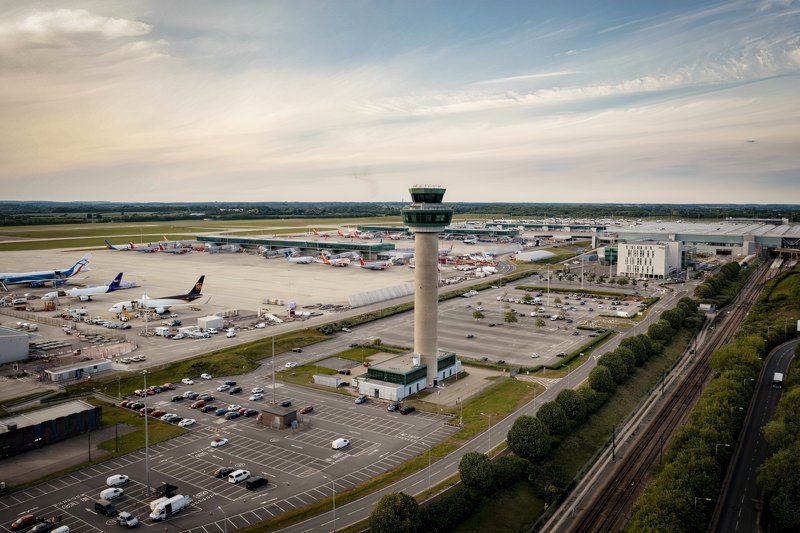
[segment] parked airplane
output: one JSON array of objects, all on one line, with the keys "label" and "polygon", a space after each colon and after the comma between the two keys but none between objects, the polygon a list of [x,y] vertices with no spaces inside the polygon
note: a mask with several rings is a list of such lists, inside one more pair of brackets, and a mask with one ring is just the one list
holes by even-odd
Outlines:
[{"label": "parked airplane", "polygon": [[338,235],[345,238],[360,238],[360,233],[356,230],[352,231],[352,233],[349,229],[347,234],[344,234],[341,230],[337,230]]},{"label": "parked airplane", "polygon": [[122,284],[121,281],[123,274],[121,271],[110,284],[106,285],[92,286],[84,288],[74,288],[66,290],[61,290],[48,293],[41,297],[43,300],[47,300],[66,297],[77,298],[82,301],[90,301],[94,295],[109,293],[118,290],[131,288],[136,285],[132,283]]},{"label": "parked airplane", "polygon": [[157,251],[162,253],[179,254],[184,254],[188,253],[192,251],[192,247],[176,247],[168,248],[160,244]]},{"label": "parked airplane", "polygon": [[319,237],[323,237],[325,240],[333,235],[329,232],[324,232],[320,234],[315,228],[312,228],[313,235]]},{"label": "parked airplane", "polygon": [[373,270],[386,270],[393,264],[389,261],[384,261],[364,262],[363,258],[359,258],[359,262],[362,269],[363,268]]},{"label": "parked airplane", "polygon": [[77,274],[89,262],[90,254],[86,254],[70,268],[63,270],[57,270],[39,271],[15,273],[0,273],[0,285],[4,290],[8,291],[8,285],[26,284],[32,287],[41,287],[50,284],[56,286],[63,283],[69,278]]},{"label": "parked airplane", "polygon": [[124,244],[120,245],[115,245],[111,244],[108,240],[104,240],[106,245],[107,249],[118,251],[128,251],[134,249],[133,243]]},{"label": "parked airplane", "polygon": [[159,243],[165,247],[187,248],[191,248],[191,241],[170,241],[164,234],[162,241]]},{"label": "parked airplane", "polygon": [[375,235],[371,233],[357,233],[356,237],[360,239],[370,239],[375,238]]},{"label": "parked airplane", "polygon": [[287,261],[291,263],[304,264],[308,264],[313,263],[317,261],[314,257],[308,256],[294,256],[296,257],[290,256],[287,252],[286,257]]},{"label": "parked airplane", "polygon": [[343,259],[345,258],[353,260],[357,260],[360,256],[358,252],[341,252],[343,253],[329,255],[327,256],[329,260],[339,259]]},{"label": "parked airplane", "polygon": [[473,245],[478,243],[478,239],[477,236],[470,236],[466,238],[463,241],[464,244]]},{"label": "parked airplane", "polygon": [[152,309],[158,314],[163,314],[173,307],[189,305],[196,300],[202,297],[202,288],[204,281],[204,274],[198,280],[190,291],[185,294],[170,296],[159,298],[149,298],[145,293],[141,300],[135,300],[119,302],[112,306],[109,311],[118,315],[125,311],[130,311],[138,309]]},{"label": "parked airplane", "polygon": [[405,234],[401,233],[396,233],[392,234],[387,231],[385,236],[391,240],[399,240],[403,238]]},{"label": "parked airplane", "polygon": [[321,257],[323,263],[329,266],[336,267],[346,267],[350,265],[350,259],[346,258],[339,258],[330,260],[323,254]]}]

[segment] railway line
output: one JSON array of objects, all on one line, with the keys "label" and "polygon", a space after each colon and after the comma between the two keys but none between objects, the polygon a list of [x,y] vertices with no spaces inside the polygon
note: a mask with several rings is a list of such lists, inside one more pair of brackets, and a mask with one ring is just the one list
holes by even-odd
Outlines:
[{"label": "railway line", "polygon": [[673,433],[685,420],[712,373],[709,360],[713,352],[731,340],[744,321],[751,306],[766,282],[780,271],[770,268],[767,263],[751,276],[733,302],[718,314],[708,331],[705,341],[697,350],[695,363],[690,368],[685,377],[664,401],[661,407],[626,455],[620,458],[606,485],[595,488],[595,496],[568,527],[569,531],[592,532],[605,532],[622,530],[628,518],[628,512],[644,485],[653,464],[659,457],[663,447]]}]

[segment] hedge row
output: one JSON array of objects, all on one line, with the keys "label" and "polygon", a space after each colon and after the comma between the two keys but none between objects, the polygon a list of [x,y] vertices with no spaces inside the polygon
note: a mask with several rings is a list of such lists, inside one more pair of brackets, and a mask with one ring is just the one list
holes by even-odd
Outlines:
[{"label": "hedge row", "polygon": [[719,307],[726,305],[731,301],[741,289],[750,273],[755,270],[755,266],[760,263],[756,262],[750,266],[742,267],[736,262],[732,262],[724,265],[714,274],[710,276],[701,284],[696,287],[695,292],[695,296],[703,303],[713,304]]},{"label": "hedge row", "polygon": [[[566,294],[584,294],[600,296],[608,296],[623,299],[633,295],[624,293],[609,291],[590,289],[567,288],[555,287],[550,287],[550,292]],[[537,286],[519,285],[514,288],[528,292],[545,292],[549,289],[545,286]]]}]

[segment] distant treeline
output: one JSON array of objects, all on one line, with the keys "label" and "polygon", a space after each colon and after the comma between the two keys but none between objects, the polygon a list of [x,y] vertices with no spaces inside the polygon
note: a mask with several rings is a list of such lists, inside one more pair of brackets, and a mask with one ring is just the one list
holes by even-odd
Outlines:
[{"label": "distant treeline", "polygon": [[[0,201],[0,225],[15,225],[73,223],[80,221],[114,222],[167,221],[196,217],[226,220],[249,219],[306,218],[341,218],[397,216],[405,204],[398,202],[289,202],[165,203],[70,202]],[[785,217],[794,220],[800,218],[800,205],[678,204],[578,204],[556,203],[449,203],[457,215],[497,215],[512,218],[522,217],[535,218],[558,217],[589,218],[639,218],[650,217],[696,219],[720,219],[728,217],[773,218]]]}]

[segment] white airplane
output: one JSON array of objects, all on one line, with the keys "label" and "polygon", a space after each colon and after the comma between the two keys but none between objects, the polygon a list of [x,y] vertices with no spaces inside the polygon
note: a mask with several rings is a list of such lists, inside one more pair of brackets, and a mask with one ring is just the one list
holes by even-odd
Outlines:
[{"label": "white airplane", "polygon": [[109,311],[115,314],[120,314],[124,311],[130,311],[138,309],[152,309],[158,314],[162,314],[168,311],[173,307],[189,305],[196,300],[202,297],[202,288],[204,280],[204,274],[198,280],[190,291],[185,294],[170,296],[159,298],[149,298],[145,293],[141,300],[135,300],[119,302],[112,306]]},{"label": "white airplane", "polygon": [[344,238],[360,238],[360,233],[356,230],[352,232],[349,229],[347,234],[344,234],[341,230],[337,230],[338,235]]},{"label": "white airplane", "polygon": [[478,238],[475,236],[471,236],[464,239],[463,243],[469,245],[473,245],[478,243]]},{"label": "white airplane", "polygon": [[239,253],[243,251],[241,245],[237,244],[232,244],[218,245],[211,243],[205,245],[205,250],[210,253],[220,253],[224,252],[229,253]]},{"label": "white airplane", "polygon": [[8,285],[26,284],[32,287],[42,287],[51,284],[55,287],[62,284],[69,278],[75,275],[83,269],[88,263],[90,258],[90,254],[86,254],[71,267],[64,270],[54,270],[13,273],[0,273],[0,285],[4,290],[8,291]]},{"label": "white airplane", "polygon": [[191,247],[178,246],[172,247],[166,247],[161,243],[156,251],[161,253],[178,254],[184,254],[188,253],[192,251]]},{"label": "white airplane", "polygon": [[291,263],[302,264],[309,264],[313,263],[317,261],[314,257],[308,256],[299,256],[293,257],[287,254],[286,257],[287,261]]},{"label": "white airplane", "polygon": [[76,298],[82,301],[91,301],[92,296],[102,294],[108,293],[123,289],[131,288],[137,286],[131,282],[123,284],[121,281],[123,274],[121,271],[110,284],[106,285],[92,286],[84,288],[74,288],[66,290],[61,290],[48,293],[41,297],[44,300],[49,300],[66,297]]},{"label": "white airplane", "polygon": [[134,249],[134,245],[132,242],[127,244],[117,245],[111,244],[108,240],[104,240],[107,248],[108,249],[116,251],[128,251]]},{"label": "white airplane", "polygon": [[396,233],[392,234],[387,231],[386,233],[386,237],[391,240],[399,240],[403,238],[405,234],[401,233]]},{"label": "white airplane", "polygon": [[386,270],[393,264],[389,261],[384,261],[364,262],[363,258],[359,258],[359,261],[361,268],[373,270]]},{"label": "white airplane", "polygon": [[339,258],[330,260],[323,254],[321,257],[323,263],[329,266],[336,267],[346,267],[350,265],[350,258]]}]

